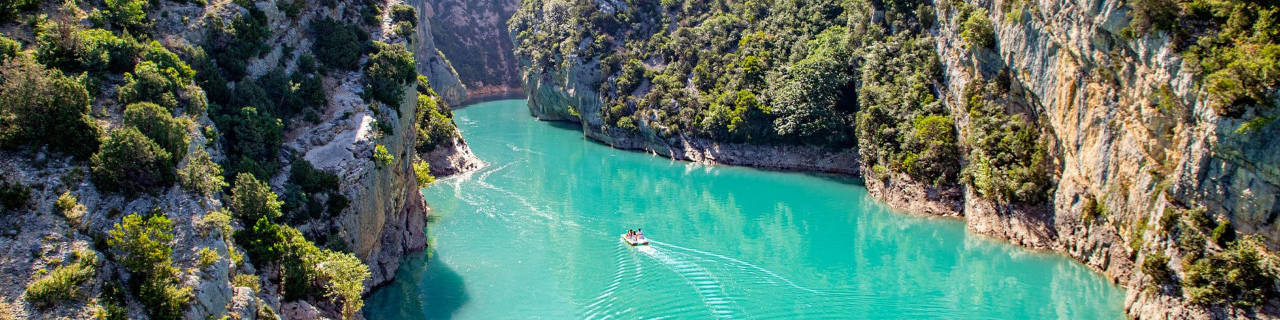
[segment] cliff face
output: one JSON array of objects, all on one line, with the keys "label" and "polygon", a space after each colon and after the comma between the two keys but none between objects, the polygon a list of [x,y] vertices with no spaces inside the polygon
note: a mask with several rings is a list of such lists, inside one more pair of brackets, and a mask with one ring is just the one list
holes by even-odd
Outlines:
[{"label": "cliff face", "polygon": [[418,13],[417,34],[419,41],[413,43],[413,50],[418,73],[427,77],[431,83],[432,88],[449,103],[455,105],[467,99],[467,88],[460,79],[459,75],[450,62],[437,47],[431,21],[434,12],[427,0],[409,0],[405,2],[415,8]]},{"label": "cliff face", "polygon": [[512,52],[513,43],[505,28],[506,22],[519,6],[519,0],[482,0],[478,1],[444,0],[428,0],[421,12],[430,12],[426,16],[432,25],[431,34],[440,50],[457,71],[460,81],[465,84],[467,92],[466,101],[448,101],[455,105],[473,101],[519,95],[519,66]]},{"label": "cliff face", "polygon": [[[1145,318],[1208,318],[1234,314],[1237,310],[1210,310],[1189,304],[1179,297],[1143,291],[1143,275],[1136,266],[1138,251],[1121,243],[1142,242],[1156,245],[1152,251],[1173,253],[1173,241],[1156,230],[1143,230],[1137,225],[1156,225],[1169,209],[1199,205],[1228,217],[1239,232],[1274,239],[1265,241],[1274,251],[1277,227],[1272,219],[1280,210],[1276,205],[1280,183],[1274,175],[1278,160],[1274,136],[1280,132],[1280,126],[1271,125],[1251,134],[1235,133],[1243,120],[1219,116],[1203,98],[1204,94],[1170,41],[1170,36],[1164,33],[1126,41],[1120,33],[1129,23],[1128,10],[1121,1],[1072,2],[1068,1],[1041,1],[1033,3],[1023,19],[1005,19],[999,2],[973,2],[990,10],[998,40],[995,52],[975,53],[962,47],[956,10],[936,10],[941,24],[935,32],[938,52],[948,69],[944,90],[955,115],[965,114],[959,93],[974,73],[993,73],[1007,67],[1015,85],[1028,90],[1027,101],[1034,113],[1045,117],[1054,135],[1055,154],[1061,170],[1050,211],[1014,210],[999,212],[967,192],[965,214],[972,229],[1029,246],[1047,248],[1069,254],[1130,288],[1126,302],[1130,315]],[[1159,88],[1168,85],[1179,104],[1185,104],[1191,121],[1172,119],[1155,108]],[[1103,221],[1090,223],[1080,219],[1089,198],[1095,199],[1107,214]],[[1104,77],[1107,69],[1115,70],[1115,80]]]},{"label": "cliff face", "polygon": [[[585,48],[602,35],[561,31],[566,18],[556,14],[571,5],[551,0],[526,14],[533,18],[511,26],[512,35],[535,29],[554,36],[558,33],[583,45],[565,56],[528,46],[533,61],[523,59],[524,83],[531,114],[540,119],[580,122],[586,136],[617,147],[645,150],[683,160],[862,175],[871,194],[898,208],[936,215],[963,216],[971,230],[1032,248],[1057,251],[1069,255],[1128,288],[1126,311],[1136,318],[1226,318],[1275,317],[1278,303],[1273,295],[1256,308],[1239,308],[1234,297],[1219,303],[1192,302],[1190,287],[1204,252],[1225,252],[1231,245],[1193,242],[1195,232],[1178,225],[1182,219],[1207,212],[1208,220],[1225,219],[1241,238],[1256,237],[1265,252],[1280,249],[1275,218],[1280,213],[1277,140],[1280,125],[1265,123],[1249,132],[1242,129],[1248,119],[1216,113],[1192,66],[1188,66],[1167,32],[1129,38],[1131,8],[1121,1],[1037,1],[974,1],[935,3],[928,7],[936,21],[926,28],[942,69],[932,86],[953,122],[958,141],[971,141],[977,133],[965,88],[976,81],[1005,81],[1011,97],[1002,105],[1006,112],[1023,115],[1037,125],[1046,150],[1050,194],[1044,202],[1009,202],[985,198],[967,182],[940,185],[918,182],[902,174],[884,173],[849,149],[820,148],[806,145],[719,143],[698,137],[689,127],[664,132],[661,117],[650,109],[692,108],[683,101],[644,105],[658,78],[645,75],[631,95],[603,92],[626,74],[606,67]],[[965,45],[963,7],[976,8],[992,22],[993,47],[972,50]],[[604,119],[609,99],[625,101],[621,108],[636,108],[635,130],[622,129]],[[640,60],[641,70],[660,72],[675,65],[670,54],[631,54]],[[605,2],[595,8],[610,14],[624,9],[619,3]],[[697,70],[686,81],[679,89],[696,93]],[[1276,109],[1259,108],[1249,112],[1257,117],[1275,117]],[[876,21],[894,13],[877,7],[867,16]],[[1144,267],[1141,263],[1156,255],[1170,260]],[[975,160],[964,155],[959,164],[965,167]],[[1170,275],[1145,274],[1167,268]],[[644,25],[631,25],[630,32],[645,30]],[[629,50],[614,42],[611,50]]]}]

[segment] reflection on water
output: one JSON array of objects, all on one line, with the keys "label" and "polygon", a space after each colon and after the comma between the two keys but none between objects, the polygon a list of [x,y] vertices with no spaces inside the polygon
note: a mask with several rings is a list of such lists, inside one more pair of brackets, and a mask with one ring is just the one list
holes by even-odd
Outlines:
[{"label": "reflection on water", "polygon": [[[406,262],[394,283],[370,295],[365,313],[368,318],[642,318],[666,316],[680,318],[1121,318],[1122,291],[1082,266],[1059,256],[1032,252],[966,233],[962,221],[893,213],[869,198],[862,186],[842,178],[685,163],[636,152],[620,151],[586,140],[577,127],[538,122],[528,117],[522,101],[499,101],[457,110],[457,122],[477,155],[489,165],[480,171],[441,180],[424,193],[440,218],[428,227],[436,252],[430,261],[416,259]],[[627,228],[642,228],[653,241],[649,247],[629,247],[617,239]]]}]

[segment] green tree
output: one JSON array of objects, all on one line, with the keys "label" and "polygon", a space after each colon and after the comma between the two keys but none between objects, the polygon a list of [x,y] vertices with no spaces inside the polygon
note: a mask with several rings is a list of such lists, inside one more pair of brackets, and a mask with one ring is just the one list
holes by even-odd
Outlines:
[{"label": "green tree", "polygon": [[282,202],[278,200],[276,195],[265,182],[260,181],[250,174],[241,173],[236,176],[235,185],[232,190],[230,205],[231,210],[246,226],[255,223],[260,219],[264,219],[269,222],[274,221],[282,216],[281,206]]},{"label": "green tree", "polygon": [[174,180],[174,163],[170,153],[133,127],[126,127],[114,131],[104,140],[101,150],[90,158],[93,183],[102,190],[129,194],[150,191],[171,185]]},{"label": "green tree", "polygon": [[378,101],[397,109],[403,97],[403,91],[406,84],[415,82],[417,75],[412,54],[407,50],[403,44],[397,44],[391,45],[380,42],[374,42],[374,52],[370,55],[365,68],[365,94],[373,100]]},{"label": "green tree", "polygon": [[316,266],[318,279],[324,283],[325,294],[333,303],[341,305],[343,319],[352,319],[356,312],[362,308],[363,302],[361,295],[364,289],[363,282],[369,278],[371,274],[367,266],[352,254],[336,252],[329,250],[325,250],[321,253],[320,262]]},{"label": "green tree", "polygon": [[190,139],[187,132],[191,124],[190,120],[172,117],[169,111],[153,103],[143,102],[128,105],[125,110],[123,124],[133,126],[172,155],[175,162],[181,161],[186,156]]},{"label": "green tree", "polygon": [[967,17],[961,25],[961,37],[965,42],[966,48],[972,51],[980,49],[993,49],[995,45],[995,36],[992,22],[988,16],[988,10],[981,8],[975,8],[968,12]]},{"label": "green tree", "polygon": [[359,65],[359,59],[363,52],[364,43],[368,37],[357,26],[345,24],[339,21],[325,18],[312,21],[312,31],[316,36],[313,45],[313,51],[316,59],[320,61],[325,67],[341,70],[355,70]]},{"label": "green tree", "polygon": [[82,160],[97,151],[100,128],[90,115],[90,97],[84,86],[74,78],[66,77],[58,70],[47,70],[24,56],[4,62],[0,69],[0,120],[0,145],[11,147],[26,144],[48,145],[52,150],[68,153]]},{"label": "green tree", "polygon": [[213,162],[209,154],[202,148],[196,148],[189,159],[185,167],[179,169],[178,177],[180,185],[188,190],[197,192],[206,196],[211,196],[221,191],[227,184],[222,174],[222,169],[217,163]]},{"label": "green tree", "polygon": [[167,266],[171,266],[172,242],[174,238],[172,231],[172,222],[163,214],[152,214],[146,217],[133,213],[126,216],[108,232],[107,244],[119,253],[119,261],[129,272],[141,275],[151,275]]}]

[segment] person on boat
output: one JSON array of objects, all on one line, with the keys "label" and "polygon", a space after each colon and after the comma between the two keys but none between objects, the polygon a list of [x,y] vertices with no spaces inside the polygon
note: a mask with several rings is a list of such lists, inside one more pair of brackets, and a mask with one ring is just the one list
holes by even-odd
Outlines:
[{"label": "person on boat", "polygon": [[637,229],[637,231],[636,236],[637,240],[642,239],[644,239],[644,235],[643,234],[642,229]]},{"label": "person on boat", "polygon": [[635,230],[629,229],[625,237],[629,240],[634,241],[634,237],[635,233],[634,231]]}]

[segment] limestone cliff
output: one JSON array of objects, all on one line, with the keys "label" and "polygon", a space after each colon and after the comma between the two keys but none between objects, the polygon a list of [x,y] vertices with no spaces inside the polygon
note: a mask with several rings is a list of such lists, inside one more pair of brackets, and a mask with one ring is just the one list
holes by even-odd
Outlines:
[{"label": "limestone cliff", "polygon": [[505,29],[506,21],[519,6],[519,0],[467,0],[428,0],[425,7],[419,11],[430,12],[428,18],[432,26],[431,35],[440,51],[449,58],[450,62],[457,71],[458,77],[466,87],[466,99],[462,101],[449,100],[454,105],[490,99],[519,96],[519,66],[512,52],[512,41]]},{"label": "limestone cliff", "polygon": [[[870,193],[891,205],[914,212],[964,217],[969,229],[1031,248],[1061,252],[1088,265],[1129,289],[1125,303],[1128,315],[1138,318],[1228,318],[1275,317],[1280,309],[1274,295],[1255,309],[1239,308],[1234,303],[1194,303],[1179,281],[1188,284],[1195,255],[1186,248],[1223,252],[1229,246],[1180,241],[1179,221],[1208,211],[1207,220],[1226,219],[1241,237],[1257,237],[1268,252],[1280,249],[1275,218],[1280,212],[1280,157],[1276,141],[1280,125],[1267,122],[1245,130],[1248,119],[1276,117],[1276,108],[1250,109],[1251,118],[1216,113],[1192,66],[1188,66],[1169,32],[1134,37],[1125,28],[1130,25],[1132,7],[1121,1],[1038,1],[952,1],[921,5],[932,12],[918,11],[943,68],[932,87],[949,113],[960,141],[967,141],[976,133],[964,88],[976,80],[1003,81],[1012,96],[1003,106],[1007,113],[1020,114],[1036,123],[1048,152],[1051,193],[1045,202],[1007,202],[982,197],[970,184],[924,184],[904,175],[878,170],[851,150],[781,143],[748,144],[716,142],[696,137],[695,128],[669,128],[658,109],[698,108],[681,99],[648,105],[658,74],[675,66],[668,54],[625,53],[644,74],[638,84],[621,93],[608,92],[627,71],[615,61],[609,68],[599,57],[633,48],[605,41],[601,51],[591,46],[621,34],[580,33],[563,27],[576,21],[557,12],[582,9],[563,2],[547,1],[528,9],[527,19],[511,26],[513,34],[536,29],[552,43],[579,45],[564,55],[527,45],[522,76],[531,114],[539,119],[578,122],[587,137],[621,148],[638,149],[684,160],[788,169],[835,172],[863,176]],[[981,12],[993,24],[993,48],[971,49],[964,38],[966,18],[960,12]],[[620,110],[634,109],[635,129],[623,129],[604,117],[611,98]],[[678,74],[675,89],[697,93],[698,69]],[[619,2],[605,1],[587,9],[612,14],[629,9]],[[894,13],[875,7],[867,19],[899,28],[898,22],[883,22]],[[1173,259],[1144,270],[1142,263],[1154,255]],[[1170,274],[1153,276],[1143,273],[1168,267]],[[643,23],[622,29],[632,33],[646,30]],[[659,9],[658,16],[669,17],[680,9]],[[661,35],[672,38],[684,32],[677,28]],[[1170,104],[1185,111],[1161,110]],[[851,22],[852,34],[864,27]],[[768,80],[784,78],[770,73]],[[962,158],[962,167],[974,159]]]}]

